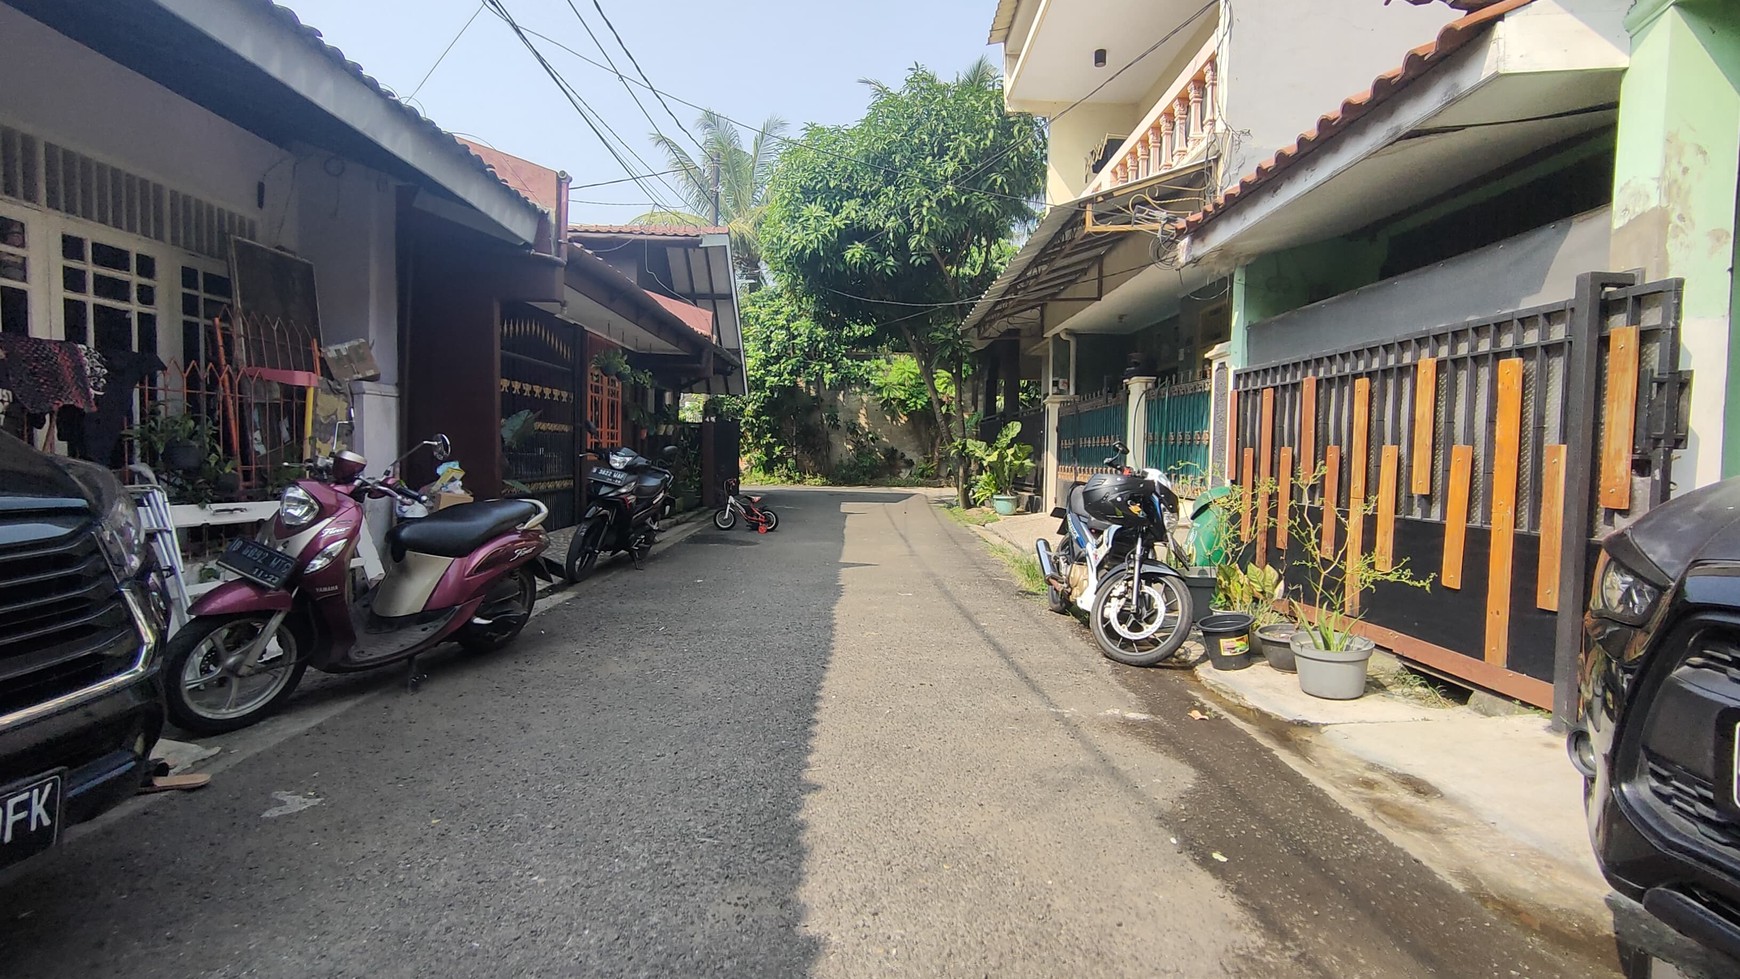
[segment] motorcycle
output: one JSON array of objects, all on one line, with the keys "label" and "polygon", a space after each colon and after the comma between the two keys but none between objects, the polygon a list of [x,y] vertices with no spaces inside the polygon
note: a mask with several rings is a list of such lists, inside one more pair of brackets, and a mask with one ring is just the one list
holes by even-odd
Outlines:
[{"label": "motorcycle", "polygon": [[[573,533],[565,564],[566,579],[575,584],[590,575],[602,553],[627,552],[638,569],[656,541],[661,522],[675,507],[668,492],[674,474],[624,446],[603,454],[590,449],[583,457],[597,458],[601,464],[593,464],[587,472],[590,504]],[[661,454],[661,461],[669,462],[679,454],[676,446],[667,446]],[[590,434],[597,435],[597,428],[589,422],[585,425]]]},{"label": "motorcycle", "polygon": [[[189,610],[191,619],[167,644],[165,671],[169,715],[178,726],[199,734],[222,733],[255,723],[283,706],[309,666],[327,673],[348,673],[409,661],[409,686],[418,683],[417,656],[450,639],[473,652],[496,651],[513,641],[529,619],[537,593],[536,577],[550,579],[538,558],[545,549],[547,508],[536,500],[496,500],[455,505],[394,526],[385,536],[388,561],[378,581],[352,572],[352,561],[365,537],[364,501],[385,498],[426,507],[428,498],[401,485],[391,468],[380,478],[365,477],[366,459],[355,452],[341,451],[312,465],[309,475],[283,490],[277,515],[257,539],[232,540],[217,564],[238,576],[203,595]],[[440,460],[451,452],[445,435],[412,448],[432,447]]]},{"label": "motorcycle", "polygon": [[1070,489],[1065,507],[1054,508],[1061,538],[1055,549],[1047,538],[1035,541],[1035,552],[1047,586],[1047,602],[1053,611],[1066,614],[1072,605],[1085,611],[1104,656],[1130,666],[1152,666],[1174,655],[1186,639],[1194,621],[1194,608],[1184,576],[1161,555],[1180,558],[1171,525],[1180,505],[1168,478],[1155,468],[1138,471],[1119,465],[1128,450],[1121,442],[1103,465],[1121,468],[1117,473],[1098,474]]}]

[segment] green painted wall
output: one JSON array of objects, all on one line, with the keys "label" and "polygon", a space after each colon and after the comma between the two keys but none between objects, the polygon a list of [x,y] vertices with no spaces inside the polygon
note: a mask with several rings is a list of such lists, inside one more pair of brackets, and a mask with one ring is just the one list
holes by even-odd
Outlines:
[{"label": "green painted wall", "polygon": [[1727,0],[1639,3],[1626,22],[1632,36],[1631,62],[1622,85],[1615,174],[1612,263],[1615,268],[1643,268],[1651,278],[1674,276],[1686,279],[1682,323],[1686,353],[1696,372],[1692,391],[1693,439],[1688,466],[1676,471],[1676,482],[1684,489],[1740,473],[1740,343],[1736,343],[1734,280],[1737,172],[1740,168],[1740,9]]},{"label": "green painted wall", "polygon": [[1386,256],[1386,243],[1381,238],[1366,240],[1334,239],[1263,256],[1237,269],[1232,281],[1232,317],[1231,356],[1234,367],[1246,366],[1246,328],[1252,324],[1374,282]]}]

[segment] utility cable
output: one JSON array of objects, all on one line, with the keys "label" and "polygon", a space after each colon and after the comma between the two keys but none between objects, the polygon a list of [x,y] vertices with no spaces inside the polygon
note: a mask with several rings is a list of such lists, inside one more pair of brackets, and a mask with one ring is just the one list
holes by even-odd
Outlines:
[{"label": "utility cable", "polygon": [[585,19],[573,0],[566,0],[566,4],[600,53],[618,76],[619,81],[657,136],[664,137],[657,124],[628,80],[617,68],[614,60],[601,42],[591,26]]},{"label": "utility cable", "polygon": [[676,115],[665,100],[664,95],[655,87],[639,64],[638,60],[626,44],[601,5],[600,0],[593,0],[593,5],[639,75],[646,88],[654,94],[667,113],[679,128],[702,153],[706,155],[706,148]]},{"label": "utility cable", "polygon": [[[490,11],[507,24],[563,94],[600,142],[643,192],[655,200],[660,199],[628,163],[617,149],[605,136],[600,127],[610,132],[630,155],[636,158],[643,172],[651,169],[605,121],[585,101],[534,45],[528,35],[534,33],[518,24],[506,8],[502,0],[483,0]],[[660,177],[659,182],[679,201],[683,196]]]},{"label": "utility cable", "polygon": [[485,8],[482,0],[465,23],[443,50],[416,86],[405,99],[415,99],[417,94],[476,20]]}]

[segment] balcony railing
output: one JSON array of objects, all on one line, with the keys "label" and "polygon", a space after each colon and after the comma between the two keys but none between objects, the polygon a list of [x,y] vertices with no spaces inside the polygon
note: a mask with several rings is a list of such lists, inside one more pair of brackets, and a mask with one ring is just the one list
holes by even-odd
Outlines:
[{"label": "balcony railing", "polygon": [[1218,131],[1217,104],[1217,45],[1220,38],[1214,37],[1200,50],[1167,93],[1110,159],[1086,190],[1091,194],[1160,174],[1200,159],[1205,155],[1210,136]]}]

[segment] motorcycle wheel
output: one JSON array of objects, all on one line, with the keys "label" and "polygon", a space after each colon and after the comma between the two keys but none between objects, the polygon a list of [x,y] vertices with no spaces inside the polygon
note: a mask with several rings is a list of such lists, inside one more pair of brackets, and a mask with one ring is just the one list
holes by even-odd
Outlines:
[{"label": "motorcycle wheel", "polygon": [[565,577],[571,583],[578,583],[588,577],[595,568],[598,561],[607,527],[603,521],[595,519],[577,527],[570,542],[565,564]]},{"label": "motorcycle wheel", "polygon": [[715,526],[721,530],[729,530],[735,525],[737,518],[736,513],[728,508],[721,508],[714,513],[713,520]]},{"label": "motorcycle wheel", "polygon": [[773,512],[773,507],[761,507],[761,515],[767,522],[767,530],[769,534],[779,529],[779,514]]},{"label": "motorcycle wheel", "polygon": [[258,661],[254,675],[241,677],[225,674],[220,661],[258,638],[271,619],[267,614],[193,619],[170,639],[165,650],[164,681],[167,708],[171,721],[183,730],[202,735],[220,734],[251,725],[281,708],[295,690],[305,670],[299,644],[287,621],[281,622]]},{"label": "motorcycle wheel", "polygon": [[1106,657],[1126,665],[1143,667],[1155,665],[1173,656],[1185,641],[1194,618],[1191,598],[1184,582],[1175,576],[1151,572],[1144,572],[1139,589],[1132,589],[1134,574],[1126,569],[1100,588],[1093,604],[1090,626]]},{"label": "motorcycle wheel", "polygon": [[536,581],[528,568],[522,567],[492,586],[479,610],[492,610],[496,615],[507,614],[515,616],[513,623],[494,630],[488,630],[473,623],[467,623],[456,635],[457,642],[467,651],[473,653],[488,653],[501,649],[517,638],[529,619],[536,601]]}]

